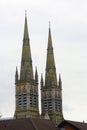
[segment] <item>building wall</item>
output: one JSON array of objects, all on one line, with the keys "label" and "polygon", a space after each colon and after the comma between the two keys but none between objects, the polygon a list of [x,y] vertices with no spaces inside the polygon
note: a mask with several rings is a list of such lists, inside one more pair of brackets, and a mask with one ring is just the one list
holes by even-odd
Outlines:
[{"label": "building wall", "polygon": [[36,84],[33,83],[31,84],[27,82],[23,83],[17,83],[16,86],[16,106],[15,117],[18,118],[34,117],[39,117],[38,101],[38,86],[37,82]]},{"label": "building wall", "polygon": [[58,88],[53,88],[55,87],[51,88],[42,88],[41,93],[41,100],[42,104],[41,102],[42,108],[42,116],[44,117],[47,112],[48,114],[50,119],[52,120],[57,124],[58,124],[63,120],[62,107],[62,99],[61,90],[60,92]]}]

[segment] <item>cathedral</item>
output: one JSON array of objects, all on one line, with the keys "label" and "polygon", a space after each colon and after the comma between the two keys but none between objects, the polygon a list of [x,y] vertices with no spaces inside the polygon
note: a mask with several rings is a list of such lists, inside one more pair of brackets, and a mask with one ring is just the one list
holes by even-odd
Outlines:
[{"label": "cathedral", "polygon": [[16,66],[15,81],[15,104],[15,112],[14,117],[15,119],[26,118],[35,118],[52,120],[54,123],[58,124],[63,120],[62,103],[62,82],[60,73],[57,81],[57,75],[56,71],[55,60],[54,56],[52,40],[50,24],[49,26],[48,37],[47,54],[46,63],[45,76],[44,78],[42,73],[41,75],[41,79],[40,83],[41,89],[41,115],[39,112],[39,102],[38,97],[39,99],[38,90],[39,83],[38,80],[38,74],[37,67],[34,75],[33,71],[32,58],[30,44],[30,40],[28,31],[27,16],[26,14],[25,16],[25,22],[24,27],[23,42],[22,53],[21,62],[20,73],[19,75],[18,70]]}]

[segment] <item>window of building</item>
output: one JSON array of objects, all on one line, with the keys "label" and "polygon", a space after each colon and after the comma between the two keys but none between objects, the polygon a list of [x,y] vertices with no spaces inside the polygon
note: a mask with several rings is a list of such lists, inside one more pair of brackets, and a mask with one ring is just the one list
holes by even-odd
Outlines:
[{"label": "window of building", "polygon": [[59,97],[55,97],[55,111],[56,111],[60,112],[61,110],[61,98]]},{"label": "window of building", "polygon": [[48,102],[48,108],[51,112],[52,110],[52,99],[53,98],[49,97]]},{"label": "window of building", "polygon": [[47,111],[47,99],[45,98],[43,98],[43,107],[44,111]]},{"label": "window of building", "polygon": [[30,107],[33,107],[33,90],[31,86],[30,91]]},{"label": "window of building", "polygon": [[23,106],[26,107],[27,105],[27,94],[25,93],[23,93]]},{"label": "window of building", "polygon": [[58,104],[57,109],[59,113],[61,110],[61,99],[62,98],[58,97]]},{"label": "window of building", "polygon": [[57,111],[57,100],[55,98],[55,111]]},{"label": "window of building", "polygon": [[21,107],[22,105],[22,103],[20,102],[18,102],[18,107]]},{"label": "window of building", "polygon": [[34,107],[38,106],[37,105],[37,98],[35,94],[34,96]]},{"label": "window of building", "polygon": [[21,107],[22,105],[22,94],[20,93],[18,93],[18,107]]},{"label": "window of building", "polygon": [[59,113],[61,110],[61,106],[59,102],[58,104],[58,108],[57,109]]},{"label": "window of building", "polygon": [[33,98],[31,94],[30,96],[30,107],[34,106],[33,105]]}]

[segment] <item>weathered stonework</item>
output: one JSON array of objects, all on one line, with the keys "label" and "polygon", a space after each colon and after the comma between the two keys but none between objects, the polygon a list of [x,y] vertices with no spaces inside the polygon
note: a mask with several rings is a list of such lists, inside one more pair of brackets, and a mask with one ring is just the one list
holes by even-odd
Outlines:
[{"label": "weathered stonework", "polygon": [[45,77],[45,82],[44,84],[43,77],[41,77],[41,99],[42,105],[41,103],[42,107],[42,117],[45,118],[45,114],[48,113],[50,119],[54,121],[57,125],[58,124],[63,120],[62,105],[62,83],[60,75],[59,76],[59,80],[57,84],[57,79],[56,70],[54,57],[53,50],[52,42],[51,33],[50,26],[49,29],[48,43],[47,54],[46,68]]},{"label": "weathered stonework", "polygon": [[[20,77],[18,73],[17,67],[16,66],[15,81],[15,89],[16,93],[15,97],[16,101],[16,106],[15,115],[14,113],[15,118],[26,118],[31,117],[35,118],[39,117],[38,98],[38,76],[37,67],[34,75],[33,72],[32,59],[31,55],[30,42],[28,31],[27,22],[27,18],[25,15],[25,22],[23,40],[22,54],[20,72]],[[57,78],[55,62],[53,50],[52,40],[51,35],[51,30],[49,26],[48,46],[47,50],[47,54],[46,69],[45,76],[45,80],[44,82],[42,74],[41,76],[41,108],[42,112],[41,117],[45,119],[49,119],[53,121],[57,124],[58,124],[63,120],[62,105],[62,84],[61,77],[59,74],[59,79],[57,82]]]},{"label": "weathered stonework", "polygon": [[33,72],[32,61],[30,48],[30,44],[28,32],[27,22],[27,18],[25,15],[25,22],[24,31],[23,44],[22,53],[21,64],[20,75],[20,79],[19,77],[17,68],[16,67],[15,82],[15,86],[16,96],[15,94],[16,100],[16,107],[15,114],[15,118],[21,118],[32,117],[34,118],[39,117],[38,99],[38,77],[37,68],[35,73],[35,77],[34,79]]}]

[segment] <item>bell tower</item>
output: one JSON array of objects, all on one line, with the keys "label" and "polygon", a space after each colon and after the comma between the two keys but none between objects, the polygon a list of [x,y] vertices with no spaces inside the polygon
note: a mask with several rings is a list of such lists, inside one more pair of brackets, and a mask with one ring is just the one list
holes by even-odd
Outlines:
[{"label": "bell tower", "polygon": [[50,120],[53,120],[56,124],[60,123],[63,119],[62,106],[62,85],[61,76],[59,73],[59,80],[57,83],[57,78],[56,69],[54,56],[53,49],[52,40],[51,33],[50,24],[49,27],[48,41],[47,54],[46,66],[45,77],[45,82],[43,81],[43,77],[41,74],[41,101],[42,105],[41,103],[42,107],[42,117],[45,118],[45,115],[48,113]]},{"label": "bell tower", "polygon": [[34,118],[39,117],[38,99],[38,73],[36,68],[35,77],[33,73],[32,59],[31,55],[30,42],[28,30],[27,20],[27,16],[25,13],[25,19],[24,32],[23,39],[22,56],[21,61],[20,76],[19,75],[17,68],[16,66],[15,81],[15,87],[16,95],[15,93],[16,107],[15,114],[15,118],[23,118],[32,117]]}]

